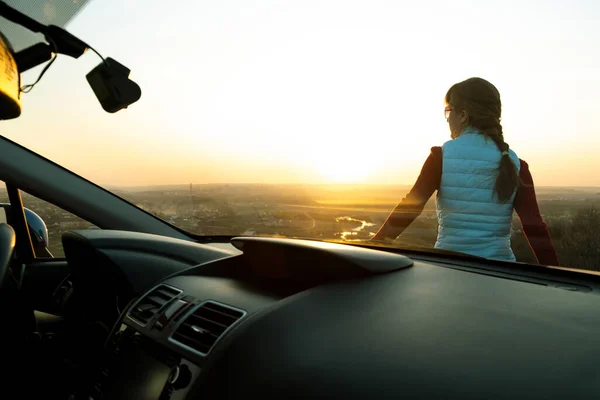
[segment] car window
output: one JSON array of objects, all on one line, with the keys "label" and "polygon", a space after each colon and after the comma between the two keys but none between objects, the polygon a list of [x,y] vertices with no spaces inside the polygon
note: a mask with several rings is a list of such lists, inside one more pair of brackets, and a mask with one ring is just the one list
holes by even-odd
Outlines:
[{"label": "car window", "polygon": [[[51,203],[47,202],[25,192],[21,191],[21,195],[24,207],[32,211],[39,216],[46,226],[48,234],[48,243],[47,247],[54,258],[64,258],[65,254],[62,245],[62,234],[67,231],[85,229],[98,229],[95,225]],[[31,228],[35,231],[37,227],[33,228],[28,217],[28,222]]]}]

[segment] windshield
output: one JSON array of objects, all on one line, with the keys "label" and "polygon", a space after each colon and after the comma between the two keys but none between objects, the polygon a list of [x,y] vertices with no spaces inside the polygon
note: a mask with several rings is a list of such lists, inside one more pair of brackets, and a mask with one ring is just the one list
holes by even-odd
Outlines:
[{"label": "windshield", "polygon": [[[102,186],[172,224],[198,235],[282,236],[364,242],[376,245],[448,250],[490,258],[599,270],[600,159],[596,97],[600,90],[600,27],[600,4],[596,1],[501,2],[495,1],[258,1],[180,2],[172,6],[154,0],[92,1],[66,26],[70,32],[132,69],[131,77],[143,88],[140,101],[113,115],[102,111],[84,76],[100,62],[91,51],[77,60],[60,55],[38,85],[23,98],[24,112],[19,119],[3,122],[2,134]],[[36,81],[40,67],[23,74],[24,84]]]}]

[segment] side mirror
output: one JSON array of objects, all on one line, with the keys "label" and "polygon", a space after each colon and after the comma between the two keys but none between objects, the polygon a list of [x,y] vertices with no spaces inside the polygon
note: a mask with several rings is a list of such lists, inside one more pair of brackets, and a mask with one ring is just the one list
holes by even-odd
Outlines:
[{"label": "side mirror", "polygon": [[[47,248],[49,245],[49,238],[47,226],[40,216],[28,208],[24,208],[26,220],[29,227],[31,238],[35,247]],[[11,205],[7,203],[0,203],[0,223],[3,222],[10,224],[10,209]]]},{"label": "side mirror", "polygon": [[47,227],[45,223],[41,217],[37,214],[28,208],[24,208],[27,223],[30,229],[31,239],[39,245],[47,248],[49,245],[49,236]]}]

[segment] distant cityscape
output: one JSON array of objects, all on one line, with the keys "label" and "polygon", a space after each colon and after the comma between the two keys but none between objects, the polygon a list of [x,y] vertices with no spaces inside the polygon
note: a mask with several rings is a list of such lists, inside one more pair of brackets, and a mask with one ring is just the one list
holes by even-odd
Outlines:
[{"label": "distant cityscape", "polygon": [[[364,185],[316,185],[232,184],[189,184],[185,185],[130,188],[111,188],[114,193],[171,224],[198,235],[234,235],[300,237],[342,241],[365,241],[372,237],[398,202],[408,193],[410,186]],[[551,232],[562,265],[579,268],[600,270],[600,236],[595,232],[600,223],[600,188],[563,188],[541,187],[536,190],[542,214]],[[55,206],[24,193],[23,197],[24,205],[37,213],[47,223],[50,240],[50,250],[55,257],[64,257],[60,240],[62,234],[70,230],[96,228],[93,225]],[[397,247],[410,246],[432,248],[438,231],[434,195],[421,215],[396,241]],[[519,261],[536,262],[522,233],[519,221],[515,214],[513,228],[512,246]],[[0,203],[9,201],[2,198],[5,193],[0,192]]]}]

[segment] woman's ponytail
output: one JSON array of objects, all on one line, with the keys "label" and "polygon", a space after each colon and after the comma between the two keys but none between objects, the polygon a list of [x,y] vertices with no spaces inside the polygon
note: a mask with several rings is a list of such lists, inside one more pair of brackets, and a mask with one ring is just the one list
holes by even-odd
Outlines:
[{"label": "woman's ponytail", "polygon": [[498,175],[495,182],[494,191],[499,201],[505,203],[509,201],[520,185],[520,181],[517,168],[515,164],[510,157],[509,152],[509,146],[504,140],[502,131],[502,127],[498,121],[497,127],[490,129],[481,129],[481,132],[488,137],[493,140],[501,154],[501,156],[498,167]]}]

